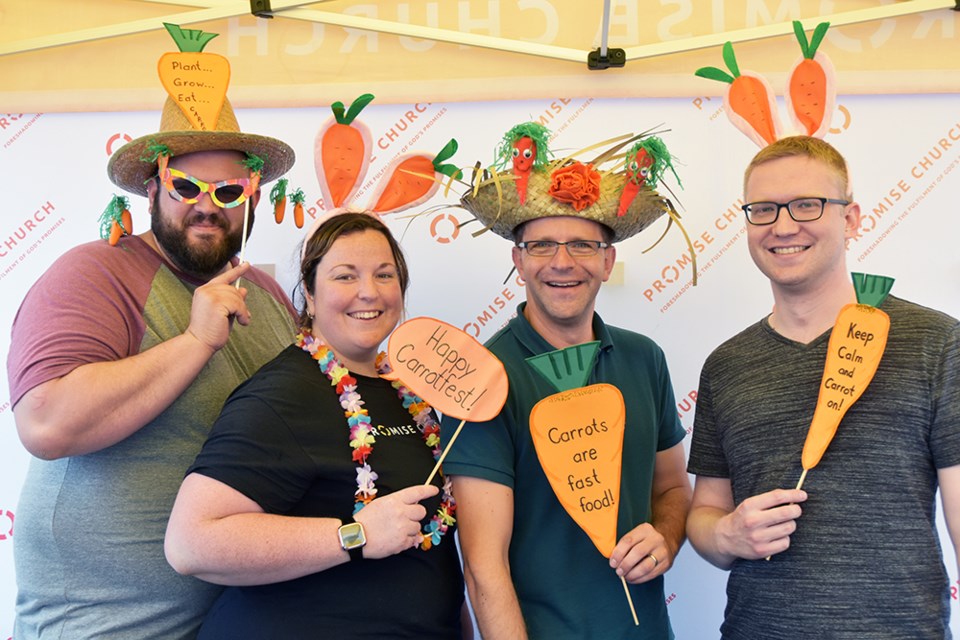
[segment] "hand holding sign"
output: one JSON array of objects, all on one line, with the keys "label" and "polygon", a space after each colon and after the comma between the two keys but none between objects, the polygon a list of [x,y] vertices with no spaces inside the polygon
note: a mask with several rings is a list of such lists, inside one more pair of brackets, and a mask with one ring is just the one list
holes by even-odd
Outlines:
[{"label": "hand holding sign", "polygon": [[508,385],[506,373],[501,362],[477,341],[460,329],[434,318],[420,317],[403,322],[392,334],[388,343],[388,354],[393,372],[380,376],[390,380],[400,380],[416,394],[445,415],[461,418],[461,422],[426,482],[430,483],[466,421],[479,422],[489,420],[498,415],[506,400]]}]

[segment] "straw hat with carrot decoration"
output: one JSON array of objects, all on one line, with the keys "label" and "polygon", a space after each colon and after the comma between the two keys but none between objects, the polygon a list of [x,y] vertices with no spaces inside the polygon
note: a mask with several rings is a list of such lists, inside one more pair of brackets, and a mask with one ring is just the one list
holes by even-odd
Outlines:
[{"label": "straw hat with carrot decoration", "polygon": [[[153,177],[164,173],[170,157],[202,151],[231,150],[247,154],[244,163],[251,171],[250,192],[256,191],[260,183],[278,178],[292,168],[295,158],[293,148],[281,141],[270,137],[242,132],[226,94],[230,73],[229,61],[221,55],[201,51],[208,42],[217,35],[164,23],[180,50],[163,54],[158,63],[159,76],[169,95],[163,107],[159,131],[133,140],[116,151],[108,162],[107,173],[113,183],[129,192],[147,196],[146,183]],[[125,197],[115,196],[101,218],[101,235],[106,238],[109,233],[113,244],[118,225],[120,235],[132,234],[126,214],[126,225],[119,212],[126,210]]]},{"label": "straw hat with carrot decoration", "polygon": [[[473,214],[483,226],[474,235],[489,231],[513,241],[513,230],[525,222],[543,217],[573,216],[592,220],[612,229],[614,242],[622,241],[644,230],[664,214],[679,225],[679,216],[671,199],[655,190],[658,184],[670,191],[662,181],[665,169],[669,168],[680,185],[679,178],[673,168],[673,159],[664,142],[651,131],[604,141],[565,157],[549,159],[552,155],[548,147],[551,132],[537,123],[529,122],[515,126],[506,133],[498,146],[496,163],[483,170],[478,163],[468,190],[461,197],[460,206]],[[588,161],[579,161],[574,157],[589,152],[598,153]]]}]

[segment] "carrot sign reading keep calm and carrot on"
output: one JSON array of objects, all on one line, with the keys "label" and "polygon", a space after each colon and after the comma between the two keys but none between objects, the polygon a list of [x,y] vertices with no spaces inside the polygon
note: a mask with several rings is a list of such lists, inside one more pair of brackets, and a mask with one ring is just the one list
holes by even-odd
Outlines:
[{"label": "carrot sign reading keep calm and carrot on", "polygon": [[802,453],[802,472],[797,487],[801,488],[808,471],[817,465],[826,451],[847,411],[861,396],[872,380],[884,352],[889,332],[890,322],[888,315],[877,307],[891,290],[893,278],[855,273],[852,275],[858,302],[844,306],[839,313],[830,337],[817,405],[807,435]]}]

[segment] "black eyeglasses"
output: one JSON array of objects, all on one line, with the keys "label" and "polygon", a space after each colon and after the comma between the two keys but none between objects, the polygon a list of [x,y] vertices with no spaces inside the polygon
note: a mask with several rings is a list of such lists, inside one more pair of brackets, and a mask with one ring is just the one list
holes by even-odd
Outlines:
[{"label": "black eyeglasses", "polygon": [[833,204],[848,205],[849,201],[819,197],[806,197],[792,200],[786,203],[768,202],[756,202],[745,204],[740,208],[745,212],[748,223],[759,226],[773,224],[778,219],[780,208],[786,208],[793,221],[802,222],[815,221],[822,216],[825,204],[829,203]]},{"label": "black eyeglasses", "polygon": [[207,192],[215,204],[222,208],[231,208],[241,205],[251,194],[251,181],[247,178],[232,179],[220,181],[215,183],[208,183],[175,169],[168,169],[160,177],[161,182],[171,196],[177,200],[188,204],[192,204],[197,202],[201,193]]},{"label": "black eyeglasses", "polygon": [[556,254],[560,246],[565,246],[566,250],[571,257],[588,257],[596,255],[600,249],[609,248],[609,244],[605,242],[592,240],[577,240],[562,242],[547,240],[537,240],[535,241],[525,241],[516,243],[516,246],[527,251],[528,255],[536,257],[552,257]]}]

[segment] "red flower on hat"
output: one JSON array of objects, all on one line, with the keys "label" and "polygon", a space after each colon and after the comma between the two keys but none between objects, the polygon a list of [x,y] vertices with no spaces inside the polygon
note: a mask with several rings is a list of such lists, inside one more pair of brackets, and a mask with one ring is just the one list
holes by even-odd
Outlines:
[{"label": "red flower on hat", "polygon": [[553,198],[561,202],[570,204],[576,211],[580,211],[593,204],[598,200],[600,192],[600,174],[589,164],[576,162],[559,168],[551,174],[551,183],[548,192]]}]

